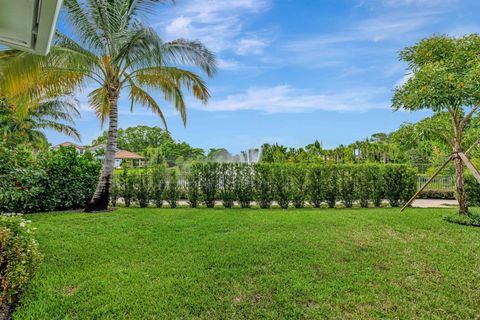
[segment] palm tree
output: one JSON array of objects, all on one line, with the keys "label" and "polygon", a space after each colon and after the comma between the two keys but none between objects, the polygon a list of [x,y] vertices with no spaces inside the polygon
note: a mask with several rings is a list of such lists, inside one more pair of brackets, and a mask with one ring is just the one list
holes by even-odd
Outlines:
[{"label": "palm tree", "polygon": [[163,94],[164,99],[172,103],[186,125],[186,107],[182,90],[187,90],[205,104],[209,98],[209,92],[205,83],[199,75],[191,71],[178,67],[178,65],[186,65],[198,67],[210,77],[215,73],[216,65],[215,56],[199,42],[180,39],[164,43],[155,30],[142,24],[146,14],[152,13],[156,5],[166,1],[160,0],[65,0],[66,15],[74,28],[71,37],[58,32],[49,56],[40,57],[24,53],[20,54],[10,61],[4,73],[6,89],[10,92],[25,93],[21,96],[27,101],[40,93],[68,93],[85,87],[87,83],[93,83],[98,86],[89,93],[89,101],[102,123],[108,121],[108,138],[103,166],[96,191],[85,211],[94,211],[105,210],[108,206],[117,140],[118,106],[120,94],[128,91],[131,111],[135,104],[143,105],[158,116],[166,126],[164,115],[157,101],[149,94],[148,90],[160,90]]},{"label": "palm tree", "polygon": [[0,101],[0,140],[9,145],[14,146],[21,144],[29,145],[35,148],[41,148],[47,146],[48,142],[43,130],[50,129],[67,135],[75,138],[79,140],[80,138],[79,134],[73,126],[75,118],[80,116],[76,102],[70,99],[63,98],[51,99],[44,101],[34,108],[30,108],[26,114],[17,111],[14,105],[8,103],[8,99],[2,98]]}]

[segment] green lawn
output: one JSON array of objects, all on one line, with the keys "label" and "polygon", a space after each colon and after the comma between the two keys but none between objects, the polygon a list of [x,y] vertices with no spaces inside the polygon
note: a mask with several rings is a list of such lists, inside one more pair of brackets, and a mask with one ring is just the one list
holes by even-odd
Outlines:
[{"label": "green lawn", "polygon": [[260,318],[281,319],[303,318],[308,319],[330,318],[343,319],[374,318],[473,319],[480,315],[480,228],[467,227],[444,222],[441,217],[454,209],[411,209],[401,215],[398,209],[269,210],[213,209],[120,209],[112,213],[95,214],[65,213],[42,214],[28,216],[38,228],[37,236],[45,256],[41,269],[29,287],[13,319],[256,319]]}]

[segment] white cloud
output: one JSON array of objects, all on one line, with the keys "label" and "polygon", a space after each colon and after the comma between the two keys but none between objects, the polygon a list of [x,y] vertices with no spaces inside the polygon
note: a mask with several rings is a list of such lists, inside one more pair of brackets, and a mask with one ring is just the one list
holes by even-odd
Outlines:
[{"label": "white cloud", "polygon": [[189,36],[191,33],[191,19],[187,18],[184,16],[180,16],[172,21],[169,25],[166,26],[166,33],[169,34],[174,34],[181,38],[185,38]]},{"label": "white cloud", "polygon": [[240,64],[236,61],[227,59],[219,58],[217,58],[218,67],[221,69],[228,70],[237,70],[240,68]]},{"label": "white cloud", "polygon": [[241,39],[238,44],[235,50],[235,52],[239,55],[261,54],[263,51],[268,45],[267,41],[262,39],[258,39],[253,38],[249,39]]},{"label": "white cloud", "polygon": [[[157,24],[157,27],[165,28],[164,29],[169,38],[184,38],[200,40],[213,50],[217,52],[230,49],[237,50],[236,44],[242,43],[244,29],[243,18],[245,15],[254,14],[267,10],[270,6],[270,0],[191,0],[182,5],[175,8],[177,14],[165,24]],[[254,48],[258,50],[259,44]]]},{"label": "white cloud", "polygon": [[458,0],[361,0],[357,6],[358,7],[366,6],[375,7],[382,6],[398,8],[405,7],[442,7],[450,5],[454,3],[458,2]]},{"label": "white cloud", "polygon": [[379,102],[383,99],[377,99],[389,94],[389,90],[382,88],[363,88],[346,92],[327,94],[316,94],[306,90],[300,90],[288,85],[280,85],[278,86],[263,88],[250,88],[244,92],[226,96],[224,99],[211,101],[206,107],[202,107],[201,110],[212,111],[226,111],[249,110],[263,111],[269,113],[288,113],[305,112],[317,110],[332,111],[364,111],[372,109],[385,108],[389,108],[389,105]]}]

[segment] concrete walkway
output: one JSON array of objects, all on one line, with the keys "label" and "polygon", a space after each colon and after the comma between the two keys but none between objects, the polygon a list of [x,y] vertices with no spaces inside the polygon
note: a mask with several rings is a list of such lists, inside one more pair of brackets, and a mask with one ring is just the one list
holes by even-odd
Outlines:
[{"label": "concrete walkway", "polygon": [[458,205],[458,203],[456,200],[440,199],[418,199],[413,202],[412,207],[423,208],[450,208],[454,207]]}]

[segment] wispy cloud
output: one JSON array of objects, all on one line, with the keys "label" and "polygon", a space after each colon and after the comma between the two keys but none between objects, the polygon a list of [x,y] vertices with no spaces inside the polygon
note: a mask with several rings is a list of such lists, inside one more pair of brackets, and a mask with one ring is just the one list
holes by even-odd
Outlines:
[{"label": "wispy cloud", "polygon": [[269,113],[289,113],[306,112],[318,110],[331,111],[364,111],[372,109],[387,108],[390,106],[380,102],[385,95],[389,93],[389,90],[385,88],[365,88],[351,91],[322,94],[317,94],[307,90],[298,89],[288,85],[279,85],[279,86],[259,88],[249,88],[244,92],[228,95],[224,99],[214,100],[201,109],[207,111],[226,111],[249,110],[263,111]]},{"label": "wispy cloud", "polygon": [[251,38],[243,39],[245,16],[265,11],[271,6],[271,0],[191,0],[175,8],[173,16],[165,23],[158,23],[157,27],[163,28],[169,38],[176,38],[180,37],[200,40],[213,50],[219,52],[230,49],[242,53],[249,48],[257,52],[263,45],[260,39]]}]

